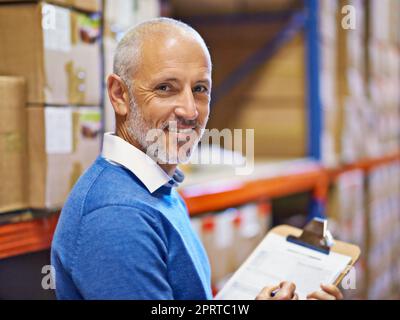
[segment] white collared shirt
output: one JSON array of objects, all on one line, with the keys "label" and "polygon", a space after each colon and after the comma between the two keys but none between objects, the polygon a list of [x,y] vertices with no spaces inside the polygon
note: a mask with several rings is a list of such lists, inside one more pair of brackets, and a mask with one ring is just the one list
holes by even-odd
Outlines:
[{"label": "white collared shirt", "polygon": [[177,168],[172,178],[151,158],[146,154],[120,137],[110,132],[104,133],[102,155],[105,159],[114,164],[123,166],[134,174],[146,187],[150,193],[152,193],[164,185],[175,186],[184,179],[183,173]]}]

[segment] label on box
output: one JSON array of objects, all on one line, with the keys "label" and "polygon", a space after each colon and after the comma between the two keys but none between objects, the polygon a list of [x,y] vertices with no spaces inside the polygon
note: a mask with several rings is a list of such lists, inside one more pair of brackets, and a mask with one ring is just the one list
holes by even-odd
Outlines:
[{"label": "label on box", "polygon": [[67,52],[71,50],[71,20],[70,11],[69,9],[53,6],[55,5],[44,4],[42,7],[42,23],[44,42],[44,48],[50,50],[60,51]]},{"label": "label on box", "polygon": [[80,112],[79,121],[81,128],[81,134],[82,134],[84,138],[94,139],[100,134],[101,130],[101,114],[99,110],[91,110],[91,107],[87,108],[87,109],[83,108]]},{"label": "label on box", "polygon": [[69,107],[45,107],[45,128],[46,150],[46,154],[67,154],[72,152],[73,148],[73,136],[72,113],[72,109]]}]

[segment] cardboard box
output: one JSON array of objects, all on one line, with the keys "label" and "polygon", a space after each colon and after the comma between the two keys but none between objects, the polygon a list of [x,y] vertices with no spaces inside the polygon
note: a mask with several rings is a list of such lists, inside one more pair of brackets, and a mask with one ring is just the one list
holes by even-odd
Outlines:
[{"label": "cardboard box", "polygon": [[[46,2],[53,4],[67,7],[71,7],[75,9],[80,10],[87,12],[100,12],[102,8],[101,4],[101,0],[47,0]],[[32,2],[30,3],[34,2],[36,1],[23,0],[0,0],[0,5],[3,3],[11,3]]]},{"label": "cardboard box", "polygon": [[[0,5],[9,4],[18,4],[32,2],[30,3],[39,2],[39,1],[32,0],[34,1],[24,0],[0,0]],[[63,6],[68,6],[72,0],[49,0],[46,2],[53,4]]]},{"label": "cardboard box", "polygon": [[[251,74],[246,77],[221,99],[217,101],[213,109],[213,114],[208,123],[208,128],[216,128],[221,130],[225,128],[234,129],[255,129],[255,140],[254,149],[256,157],[304,157],[307,153],[306,148],[306,128],[307,118],[305,105],[306,99],[304,55],[304,40],[302,36],[297,36],[279,49],[272,58],[268,59]],[[238,27],[233,32],[231,27],[218,27],[218,31],[223,31],[223,33],[215,32],[215,28],[201,26],[200,33],[204,36],[207,43],[212,49],[213,60],[216,67],[213,71],[213,85],[216,89],[240,64],[271,38],[277,31],[270,27],[265,28],[257,24],[251,24]],[[238,48],[238,40],[246,44]]]},{"label": "cardboard box", "polygon": [[27,208],[26,179],[27,156],[26,135],[26,112],[25,108],[26,98],[26,84],[24,79],[20,77],[10,77],[0,76],[0,177],[1,181],[0,186],[0,212],[10,211]]},{"label": "cardboard box", "polygon": [[[224,109],[216,109],[208,124],[208,128],[216,128],[222,130],[225,128],[232,129],[254,129],[254,153],[256,158],[275,157],[303,157],[307,154],[306,135],[306,112],[303,99],[294,98],[270,99],[261,100],[257,99],[243,99],[238,101],[236,96],[236,101],[233,99],[228,100],[224,105]],[[229,109],[229,113],[225,111]]]},{"label": "cardboard box", "polygon": [[27,103],[64,105],[62,104],[93,105],[99,105],[101,96],[101,83],[100,18],[43,2],[37,3],[9,4],[0,4],[0,58],[2,62],[0,66],[0,74],[22,76],[27,79],[28,94]]},{"label": "cardboard box", "polygon": [[306,154],[306,114],[304,106],[304,101],[300,99],[292,99],[277,99],[267,100],[261,103],[257,100],[248,103],[246,107],[237,111],[235,122],[232,126],[233,128],[250,129],[254,129],[254,151],[256,157],[304,157]]},{"label": "cardboard box", "polygon": [[100,152],[101,112],[99,107],[40,107],[29,105],[27,109],[28,117],[28,141],[29,163],[29,203],[31,208],[61,208],[69,192],[79,177],[93,162]]},{"label": "cardboard box", "polygon": [[101,0],[70,0],[70,5],[75,8],[78,9],[89,12],[100,12],[102,9],[102,4]]}]

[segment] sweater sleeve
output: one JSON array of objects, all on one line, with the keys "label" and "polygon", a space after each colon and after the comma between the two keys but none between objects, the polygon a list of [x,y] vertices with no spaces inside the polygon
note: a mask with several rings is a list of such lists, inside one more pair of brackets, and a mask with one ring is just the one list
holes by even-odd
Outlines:
[{"label": "sweater sleeve", "polygon": [[84,299],[173,299],[173,293],[168,281],[167,270],[167,264],[168,252],[166,244],[159,229],[155,218],[143,210],[126,206],[109,206],[91,212],[83,218],[72,271],[72,276],[81,294]]}]

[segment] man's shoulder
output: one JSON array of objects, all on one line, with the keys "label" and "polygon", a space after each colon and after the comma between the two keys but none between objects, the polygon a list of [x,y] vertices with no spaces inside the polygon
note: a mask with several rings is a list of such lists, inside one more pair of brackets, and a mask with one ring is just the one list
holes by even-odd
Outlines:
[{"label": "man's shoulder", "polygon": [[135,204],[133,200],[145,195],[143,188],[134,176],[128,170],[110,163],[102,157],[98,157],[96,160],[80,178],[74,187],[69,196],[68,202],[80,202],[84,207],[84,212],[92,211],[100,207],[119,205],[123,205],[127,206]]}]

